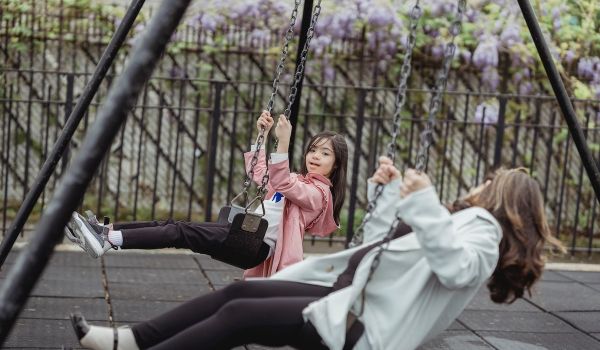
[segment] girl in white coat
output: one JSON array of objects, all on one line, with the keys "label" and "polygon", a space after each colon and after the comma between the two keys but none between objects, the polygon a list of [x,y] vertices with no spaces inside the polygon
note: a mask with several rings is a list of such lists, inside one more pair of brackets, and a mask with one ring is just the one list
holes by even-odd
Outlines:
[{"label": "girl in white coat", "polygon": [[[303,349],[413,349],[443,331],[462,311],[486,281],[493,301],[510,303],[530,289],[540,276],[544,264],[542,254],[545,243],[561,246],[551,235],[546,221],[542,196],[538,184],[522,169],[497,171],[494,178],[473,190],[464,198],[449,208],[441,204],[427,175],[408,169],[402,182],[398,171],[387,158],[382,158],[378,169],[369,182],[369,195],[373,194],[376,183],[387,184],[372,219],[365,228],[365,243],[360,246],[324,257],[305,260],[274,275],[268,280],[243,281],[192,300],[167,313],[129,328],[113,329],[88,325],[80,314],[72,315],[73,325],[82,346],[93,349],[226,349],[249,343],[276,346],[290,345]],[[379,266],[369,279],[371,264],[397,212],[404,222],[381,256]]]}]

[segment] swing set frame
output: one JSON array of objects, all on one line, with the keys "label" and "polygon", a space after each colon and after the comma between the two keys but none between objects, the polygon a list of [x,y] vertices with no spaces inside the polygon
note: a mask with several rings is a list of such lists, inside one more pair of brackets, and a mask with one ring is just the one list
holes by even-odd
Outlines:
[{"label": "swing set frame", "polygon": [[[164,0],[131,55],[127,65],[110,90],[105,103],[100,109],[95,127],[89,129],[80,151],[47,207],[35,229],[34,238],[19,255],[0,287],[0,348],[4,343],[28,297],[48,262],[55,246],[62,239],[63,232],[62,228],[67,224],[70,216],[82,199],[86,189],[105,154],[109,149],[115,135],[113,130],[118,130],[126,120],[128,112],[133,106],[163,53],[169,40],[192,0]],[[597,198],[600,202],[600,174],[593,158],[563,82],[556,68],[531,4],[528,0],[517,0],[566,122]]]}]

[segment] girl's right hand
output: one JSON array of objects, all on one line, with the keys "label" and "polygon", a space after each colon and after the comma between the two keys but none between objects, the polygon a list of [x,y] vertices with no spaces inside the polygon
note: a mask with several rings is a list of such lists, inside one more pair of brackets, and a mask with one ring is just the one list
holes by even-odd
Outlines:
[{"label": "girl's right hand", "polygon": [[267,135],[275,122],[268,111],[264,110],[261,114],[256,123],[259,135],[263,128],[266,136]]},{"label": "girl's right hand", "polygon": [[379,166],[372,177],[369,180],[369,181],[380,184],[387,184],[392,181],[396,179],[400,178],[400,172],[393,164],[392,160],[385,156],[381,156],[379,159]]},{"label": "girl's right hand", "polygon": [[404,178],[401,187],[400,195],[402,199],[403,198],[414,192],[416,192],[432,185],[431,181],[427,174],[420,172],[418,172],[414,169],[407,169],[404,174]]}]

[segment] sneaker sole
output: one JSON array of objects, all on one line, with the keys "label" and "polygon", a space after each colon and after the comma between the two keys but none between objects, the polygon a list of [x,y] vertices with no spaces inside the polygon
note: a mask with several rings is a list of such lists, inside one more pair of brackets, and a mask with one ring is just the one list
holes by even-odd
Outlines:
[{"label": "sneaker sole", "polygon": [[74,235],[81,240],[81,242],[85,243],[82,248],[89,253],[92,257],[97,258],[103,255],[104,251],[103,247],[100,243],[96,235],[93,230],[85,220],[80,217],[78,213],[74,212],[70,221],[69,222],[69,226]]}]

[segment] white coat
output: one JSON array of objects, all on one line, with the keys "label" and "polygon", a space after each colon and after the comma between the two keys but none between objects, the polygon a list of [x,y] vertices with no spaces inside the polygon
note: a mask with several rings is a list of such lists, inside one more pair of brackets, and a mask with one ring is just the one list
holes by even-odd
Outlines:
[{"label": "white coat", "polygon": [[[305,260],[275,274],[270,278],[331,286],[339,274],[344,270],[351,255],[370,241],[384,237],[397,213],[413,229],[412,233],[391,241],[387,251],[382,255],[380,264],[366,288],[365,310],[360,319],[365,327],[365,331],[357,343],[355,349],[411,350],[442,332],[456,319],[479,289],[493,273],[499,256],[499,245],[502,233],[500,225],[488,211],[475,207],[452,214],[442,205],[433,187],[422,189],[400,200],[399,191],[400,181],[396,180],[385,187],[372,219],[365,227],[365,242],[360,246],[330,255]],[[363,259],[357,269],[351,286],[339,290],[308,305],[303,311],[304,318],[313,324],[327,346],[333,350],[343,349],[346,329],[346,321],[349,310],[356,312],[360,309],[361,301],[360,295],[366,280],[377,249],[373,249]],[[375,185],[369,182],[369,196],[373,195]]]}]

